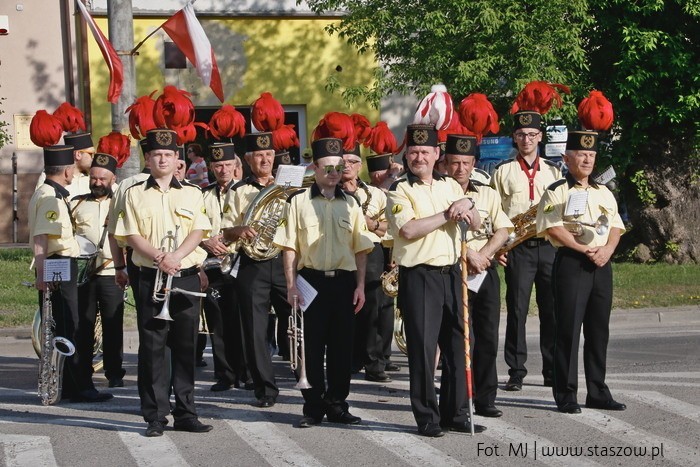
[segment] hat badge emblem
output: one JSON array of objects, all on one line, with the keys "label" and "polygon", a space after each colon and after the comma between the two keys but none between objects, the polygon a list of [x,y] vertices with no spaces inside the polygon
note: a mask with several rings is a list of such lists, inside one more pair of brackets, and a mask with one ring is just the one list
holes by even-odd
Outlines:
[{"label": "hat badge emblem", "polygon": [[464,153],[468,153],[471,149],[472,144],[470,140],[466,139],[459,139],[456,143],[456,147],[459,152]]},{"label": "hat badge emblem", "polygon": [[595,137],[592,135],[582,135],[580,141],[581,147],[582,147],[586,149],[590,149],[594,147],[595,143]]},{"label": "hat badge emblem", "polygon": [[219,160],[223,158],[224,152],[222,148],[213,148],[212,151],[212,158],[216,160]]},{"label": "hat badge emblem", "polygon": [[96,164],[100,166],[107,166],[109,161],[108,156],[101,154],[97,156],[95,160]]},{"label": "hat badge emblem", "polygon": [[291,162],[291,158],[289,154],[287,153],[288,154],[284,154],[281,159],[283,164],[290,164]]},{"label": "hat badge emblem", "polygon": [[335,154],[339,154],[341,150],[340,142],[336,140],[330,140],[326,142],[326,151],[331,155]]},{"label": "hat badge emblem", "polygon": [[256,140],[256,142],[259,148],[264,149],[265,149],[269,148],[271,143],[269,135],[266,135],[262,136],[258,136]]},{"label": "hat badge emblem", "polygon": [[427,130],[416,130],[413,134],[413,140],[416,145],[421,145],[425,144],[428,140],[429,139],[429,135]]},{"label": "hat badge emblem", "polygon": [[171,133],[165,131],[161,131],[156,134],[156,140],[159,145],[163,146],[167,146],[171,145],[173,140],[172,135]]},{"label": "hat badge emblem", "polygon": [[521,125],[528,125],[532,123],[532,115],[527,114],[523,114],[519,116],[519,121]]}]

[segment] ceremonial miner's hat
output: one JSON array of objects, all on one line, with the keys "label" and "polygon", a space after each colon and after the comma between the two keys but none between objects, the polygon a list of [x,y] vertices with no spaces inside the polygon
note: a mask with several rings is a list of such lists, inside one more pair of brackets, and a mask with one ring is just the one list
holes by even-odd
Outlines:
[{"label": "ceremonial miner's hat", "polygon": [[147,138],[142,138],[139,142],[139,146],[143,155],[144,155],[145,158],[146,153],[150,151],[149,143]]},{"label": "ceremonial miner's hat", "polygon": [[177,138],[177,133],[173,130],[162,128],[154,129],[147,132],[147,141],[150,151],[157,150],[170,150],[176,152],[178,151]]},{"label": "ceremonial miner's hat", "polygon": [[113,173],[116,173],[117,166],[118,162],[116,158],[108,154],[97,152],[94,157],[92,161],[91,168],[97,167],[106,169]]},{"label": "ceremonial miner's hat", "polygon": [[77,134],[65,134],[63,138],[66,145],[70,145],[76,150],[83,150],[94,146],[90,133],[79,133]]},{"label": "ceremonial miner's hat", "polygon": [[222,161],[235,160],[236,155],[235,151],[235,147],[233,143],[221,143],[217,142],[210,145],[209,148],[211,162],[217,162]]},{"label": "ceremonial miner's hat", "polygon": [[514,123],[513,130],[529,128],[540,130],[542,123],[542,115],[535,111],[521,111],[514,114]]},{"label": "ceremonial miner's hat", "polygon": [[316,161],[325,157],[342,157],[344,153],[343,142],[340,138],[320,138],[313,142],[312,143],[312,148],[313,160]]},{"label": "ceremonial miner's hat", "polygon": [[261,132],[259,133],[253,133],[245,135],[245,140],[246,152],[250,152],[270,150],[274,150],[273,144],[272,133],[270,132]]},{"label": "ceremonial miner's hat", "polygon": [[352,150],[346,151],[344,151],[344,154],[351,154],[361,158],[360,142],[356,142]]},{"label": "ceremonial miner's hat", "polygon": [[367,167],[369,172],[375,172],[389,169],[391,164],[392,154],[386,154],[376,155],[378,154],[369,155],[366,159]]},{"label": "ceremonial miner's hat", "polygon": [[280,151],[275,154],[273,169],[276,169],[280,165],[292,165],[292,160],[289,151]]},{"label": "ceremonial miner's hat", "polygon": [[61,166],[65,166],[74,164],[74,159],[73,155],[74,147],[67,145],[55,145],[44,148],[44,167],[55,166],[53,167]]},{"label": "ceremonial miner's hat", "polygon": [[592,151],[597,152],[598,140],[599,136],[598,132],[592,131],[569,131],[568,134],[566,146],[566,150],[573,150]]},{"label": "ceremonial miner's hat", "polygon": [[445,153],[447,154],[469,156],[477,156],[477,140],[475,136],[447,134]]},{"label": "ceremonial miner's hat", "polygon": [[412,124],[407,126],[406,137],[406,147],[417,146],[423,146],[438,147],[438,133],[434,126],[422,124]]}]

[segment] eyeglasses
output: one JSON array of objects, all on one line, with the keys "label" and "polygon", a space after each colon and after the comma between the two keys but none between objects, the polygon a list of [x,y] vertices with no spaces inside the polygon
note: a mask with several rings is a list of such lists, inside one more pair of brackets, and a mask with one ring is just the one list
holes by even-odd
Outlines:
[{"label": "eyeglasses", "polygon": [[540,133],[541,132],[533,132],[529,133],[515,133],[514,136],[516,140],[523,140],[526,138],[531,141],[535,139]]},{"label": "eyeglasses", "polygon": [[344,170],[345,166],[344,164],[340,164],[338,165],[327,165],[323,167],[322,167],[325,173],[329,174],[333,171],[337,172],[338,173],[342,172]]},{"label": "eyeglasses", "polygon": [[80,152],[87,154],[91,156],[93,156],[97,153],[96,152],[95,150],[81,150]]}]

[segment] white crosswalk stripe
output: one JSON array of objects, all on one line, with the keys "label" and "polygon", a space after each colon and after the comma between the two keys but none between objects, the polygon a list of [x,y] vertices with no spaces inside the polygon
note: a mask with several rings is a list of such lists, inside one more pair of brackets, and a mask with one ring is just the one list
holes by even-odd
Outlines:
[{"label": "white crosswalk stripe", "polygon": [[23,435],[3,434],[0,438],[0,443],[4,449],[4,459],[6,467],[23,466],[44,466],[49,467],[57,465],[50,439],[48,436],[35,436]]},{"label": "white crosswalk stripe", "polygon": [[168,467],[185,466],[189,465],[180,453],[175,443],[166,435],[155,438],[148,438],[143,435],[143,430],[137,431],[119,431],[119,436],[133,458],[137,465],[144,467]]}]

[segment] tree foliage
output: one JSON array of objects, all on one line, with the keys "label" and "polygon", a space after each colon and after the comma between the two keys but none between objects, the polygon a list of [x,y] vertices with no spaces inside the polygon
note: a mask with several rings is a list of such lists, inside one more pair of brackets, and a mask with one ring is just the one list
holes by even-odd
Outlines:
[{"label": "tree foliage", "polygon": [[[348,13],[340,21],[329,26],[328,31],[345,39],[362,53],[374,53],[381,66],[374,84],[364,87],[342,89],[347,96],[367,98],[377,105],[382,97],[392,92],[424,94],[437,82],[443,82],[456,99],[474,92],[489,94],[500,115],[506,113],[514,96],[526,82],[536,79],[562,83],[576,87],[587,66],[582,31],[591,24],[592,18],[587,15],[587,2],[583,0],[536,0],[527,2],[508,0],[308,0],[313,11],[343,10]],[[331,87],[337,89],[343,85],[331,76]],[[573,110],[570,106],[567,113],[573,117]]]}]

